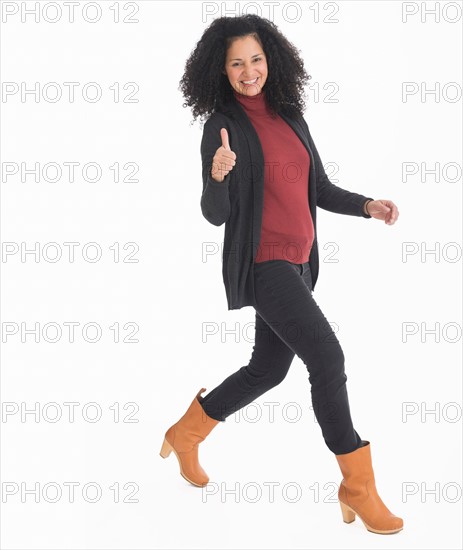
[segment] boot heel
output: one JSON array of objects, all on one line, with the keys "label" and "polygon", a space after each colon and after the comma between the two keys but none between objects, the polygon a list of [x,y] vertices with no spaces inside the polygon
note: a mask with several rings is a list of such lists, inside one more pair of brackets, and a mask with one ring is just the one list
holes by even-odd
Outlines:
[{"label": "boot heel", "polygon": [[342,513],[343,521],[346,523],[350,523],[354,521],[355,519],[355,514],[350,507],[349,507],[342,502],[340,501],[339,500],[340,504]]},{"label": "boot heel", "polygon": [[173,449],[172,447],[166,439],[164,439],[160,453],[160,456],[163,458],[167,458],[171,453]]}]

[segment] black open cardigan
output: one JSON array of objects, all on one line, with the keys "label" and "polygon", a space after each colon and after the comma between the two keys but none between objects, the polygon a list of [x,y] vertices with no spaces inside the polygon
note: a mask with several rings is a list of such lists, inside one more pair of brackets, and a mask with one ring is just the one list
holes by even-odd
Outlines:
[{"label": "black open cardigan", "polygon": [[[232,97],[220,111],[215,111],[204,124],[201,146],[203,189],[200,203],[203,216],[213,225],[219,226],[225,223],[222,270],[229,311],[247,306],[255,306],[254,278],[253,267],[259,243],[262,219],[264,186],[264,157],[262,147],[256,131],[243,107]],[[370,218],[363,210],[364,202],[372,198],[343,189],[331,183],[327,176],[304,117],[300,115],[291,118],[281,113],[280,115],[296,133],[310,154],[309,193],[309,204],[314,226],[314,240],[308,260],[312,277],[312,289],[314,289],[319,274],[319,262],[316,219],[316,206],[335,213]],[[212,159],[221,144],[220,128],[227,128],[231,151],[236,152],[236,164],[222,182],[217,182],[211,178]]]}]

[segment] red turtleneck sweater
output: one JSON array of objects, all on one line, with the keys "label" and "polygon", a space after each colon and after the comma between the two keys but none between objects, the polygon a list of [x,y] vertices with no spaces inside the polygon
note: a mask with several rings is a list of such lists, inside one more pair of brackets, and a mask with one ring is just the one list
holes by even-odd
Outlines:
[{"label": "red turtleneck sweater", "polygon": [[260,242],[255,263],[279,259],[298,264],[307,263],[314,238],[314,229],[309,207],[308,194],[310,159],[308,152],[301,141],[288,124],[279,116],[272,118],[265,98],[265,89],[253,96],[248,96],[232,90],[236,99],[244,109],[256,131],[262,146],[264,157],[264,202]]}]

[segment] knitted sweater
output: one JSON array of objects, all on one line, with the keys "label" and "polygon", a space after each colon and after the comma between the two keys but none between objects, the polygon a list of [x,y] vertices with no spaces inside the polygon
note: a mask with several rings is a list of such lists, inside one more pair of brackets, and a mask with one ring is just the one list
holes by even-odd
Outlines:
[{"label": "knitted sweater", "polygon": [[262,223],[260,240],[255,259],[255,263],[278,259],[298,264],[306,262],[314,239],[314,229],[310,211],[308,197],[310,158],[308,151],[292,129],[280,116],[272,117],[265,98],[265,89],[253,96],[245,95],[233,90],[236,100],[243,106],[257,133],[262,146],[264,157],[264,190]]},{"label": "knitted sweater", "polygon": [[[204,125],[200,148],[202,163],[202,192],[200,202],[202,214],[207,221],[216,226],[225,224],[222,260],[222,274],[229,310],[256,305],[254,278],[254,267],[262,233],[264,202],[264,152],[257,133],[246,111],[233,95],[231,99],[213,112]],[[309,256],[302,259],[309,262],[314,291],[319,273],[319,260],[316,216],[318,207],[334,213],[371,218],[363,209],[366,201],[373,198],[341,188],[330,182],[304,116],[298,115],[291,117],[280,112],[281,117],[289,125],[298,137],[310,156],[309,171],[310,184],[308,202],[314,229],[314,237]],[[227,129],[231,149],[237,156],[235,165],[221,183],[211,177],[212,160],[221,143],[220,128]],[[360,169],[359,176],[364,175]]]}]

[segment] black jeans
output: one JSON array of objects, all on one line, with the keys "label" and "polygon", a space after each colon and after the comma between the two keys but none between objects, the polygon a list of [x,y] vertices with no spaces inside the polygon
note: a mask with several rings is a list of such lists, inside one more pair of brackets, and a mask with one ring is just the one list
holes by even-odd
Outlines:
[{"label": "black jeans", "polygon": [[343,351],[337,338],[326,318],[313,298],[309,263],[294,264],[284,260],[271,260],[255,264],[254,268],[256,300],[255,342],[249,364],[240,368],[202,398],[201,404],[206,413],[214,419],[224,421],[226,417],[250,403],[270,389],[283,381],[295,355],[302,359],[308,371],[313,409],[327,446],[335,454],[349,453],[362,446],[362,440],[353,427],[347,393]]}]

